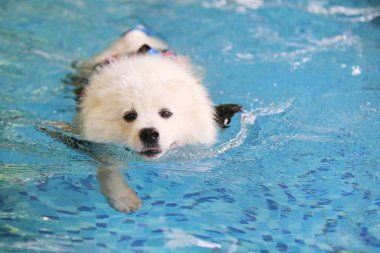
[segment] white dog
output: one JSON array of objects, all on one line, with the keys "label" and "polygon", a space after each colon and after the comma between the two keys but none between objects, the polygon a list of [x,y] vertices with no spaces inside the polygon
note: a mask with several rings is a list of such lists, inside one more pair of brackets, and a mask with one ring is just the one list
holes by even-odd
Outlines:
[{"label": "white dog", "polygon": [[158,158],[173,147],[178,147],[186,145],[209,145],[215,142],[217,135],[218,127],[227,127],[233,114],[241,110],[241,105],[225,105],[214,107],[200,78],[186,59],[171,52],[165,43],[151,36],[149,31],[145,27],[139,26],[128,31],[118,40],[102,53],[80,67],[81,76],[88,76],[88,83],[83,89],[77,121],[81,132],[86,139],[94,142],[109,143],[120,143],[146,158]]},{"label": "white dog", "polygon": [[[99,160],[103,159],[89,152],[88,147],[92,147],[92,142],[103,143],[119,143],[146,158],[152,159],[160,157],[171,148],[187,145],[210,145],[216,141],[218,129],[227,128],[233,115],[242,110],[241,105],[227,104],[214,107],[201,80],[185,57],[179,56],[170,51],[165,43],[151,36],[149,31],[145,27],[139,26],[130,30],[101,54],[82,64],[78,68],[78,75],[71,78],[71,84],[77,86],[80,103],[79,110],[76,119],[79,130],[64,123],[50,122],[50,124],[65,130],[82,134],[86,140],[81,140],[58,131],[52,131],[45,127],[39,128],[52,137],[61,141],[72,148],[84,150],[94,156]],[[128,212],[136,210],[141,206],[141,201],[124,179],[123,174],[119,172],[116,165],[108,162],[103,164],[98,171],[98,178],[100,182],[101,190],[112,207],[123,212]]]}]

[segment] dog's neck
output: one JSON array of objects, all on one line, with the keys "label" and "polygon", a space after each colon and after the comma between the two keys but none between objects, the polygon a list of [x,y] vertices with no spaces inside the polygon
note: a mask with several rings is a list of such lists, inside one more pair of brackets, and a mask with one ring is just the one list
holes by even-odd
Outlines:
[{"label": "dog's neck", "polygon": [[115,54],[108,57],[103,61],[96,65],[95,67],[101,67],[109,64],[123,57],[123,56],[130,57],[135,57],[138,55],[155,55],[169,58],[173,60],[176,60],[177,58],[176,54],[172,51],[167,49],[163,50],[160,50],[153,48],[146,44],[144,44],[135,52],[131,52],[124,54],[121,55]]}]

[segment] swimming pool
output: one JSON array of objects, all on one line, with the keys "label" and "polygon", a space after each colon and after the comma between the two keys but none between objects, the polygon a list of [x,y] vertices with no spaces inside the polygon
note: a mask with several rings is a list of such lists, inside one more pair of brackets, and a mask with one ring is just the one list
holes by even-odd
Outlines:
[{"label": "swimming pool", "polygon": [[[380,137],[380,3],[376,1],[257,0],[173,1],[108,1],[104,0],[22,1],[3,0],[0,4],[0,125],[1,131],[0,170],[0,252],[280,252],[378,252],[380,248],[380,189],[379,185]],[[123,214],[112,209],[99,191],[95,173],[100,164],[89,156],[71,149],[35,129],[45,120],[72,122],[76,106],[72,88],[61,80],[74,71],[70,66],[71,62],[96,54],[129,27],[143,22],[170,43],[174,51],[190,56],[205,72],[205,81],[215,103],[231,102],[243,104],[246,112],[221,134],[219,142],[209,150],[184,154],[173,153],[157,163],[131,159],[122,171],[131,186],[144,202],[142,208],[134,214]]]}]

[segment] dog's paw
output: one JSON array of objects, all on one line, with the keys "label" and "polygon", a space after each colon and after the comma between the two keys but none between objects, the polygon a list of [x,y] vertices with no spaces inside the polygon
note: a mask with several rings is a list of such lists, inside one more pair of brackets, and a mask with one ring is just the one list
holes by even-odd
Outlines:
[{"label": "dog's paw", "polygon": [[77,134],[79,133],[79,130],[76,128],[67,123],[63,122],[53,121],[44,121],[44,124],[51,126],[52,126],[61,130],[72,133]]},{"label": "dog's paw", "polygon": [[108,198],[108,201],[111,206],[118,211],[127,213],[136,211],[137,210],[141,207],[142,203],[141,201],[136,194],[132,193],[134,194],[129,194],[121,196]]},{"label": "dog's paw", "polygon": [[98,169],[97,177],[100,183],[100,189],[103,194],[107,200],[111,207],[119,211],[127,213],[132,212],[137,210],[141,207],[142,203],[137,195],[128,185],[122,173],[118,170],[116,165],[112,165],[116,167],[104,166]]}]

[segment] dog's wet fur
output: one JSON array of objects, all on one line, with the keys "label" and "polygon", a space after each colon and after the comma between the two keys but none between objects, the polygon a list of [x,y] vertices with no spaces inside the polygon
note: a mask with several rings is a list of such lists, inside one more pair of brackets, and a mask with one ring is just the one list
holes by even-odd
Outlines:
[{"label": "dog's wet fur", "polygon": [[[166,44],[146,32],[145,28],[141,27],[127,32],[100,54],[89,60],[74,64],[77,73],[66,78],[64,82],[74,86],[78,102],[78,112],[75,118],[75,126],[60,122],[50,122],[38,129],[70,147],[93,157],[101,163],[97,177],[100,181],[101,191],[111,206],[119,211],[128,212],[137,210],[142,204],[136,193],[129,187],[122,173],[117,169],[121,166],[109,161],[109,154],[98,154],[94,152],[99,145],[107,145],[107,143],[119,143],[126,149],[135,153],[147,159],[156,159],[162,156],[170,149],[188,145],[212,145],[217,139],[217,135],[219,131],[228,127],[234,114],[242,111],[242,106],[234,104],[213,105],[199,75],[185,57],[171,54]],[[159,54],[151,54],[152,49]],[[55,131],[52,127],[60,129],[62,131]],[[167,52],[170,57],[166,57]]]},{"label": "dog's wet fur", "polygon": [[[79,110],[76,121],[80,131],[86,140],[103,143],[119,143],[148,159],[159,158],[172,148],[190,145],[211,145],[216,141],[219,130],[227,127],[235,113],[242,111],[242,106],[233,104],[228,104],[213,106],[208,93],[203,85],[200,77],[186,58],[182,56],[166,57],[162,55],[169,50],[167,45],[161,41],[147,34],[139,28],[126,33],[101,54],[79,66],[79,79],[83,84],[80,89]],[[153,49],[160,53],[148,54]]]}]

